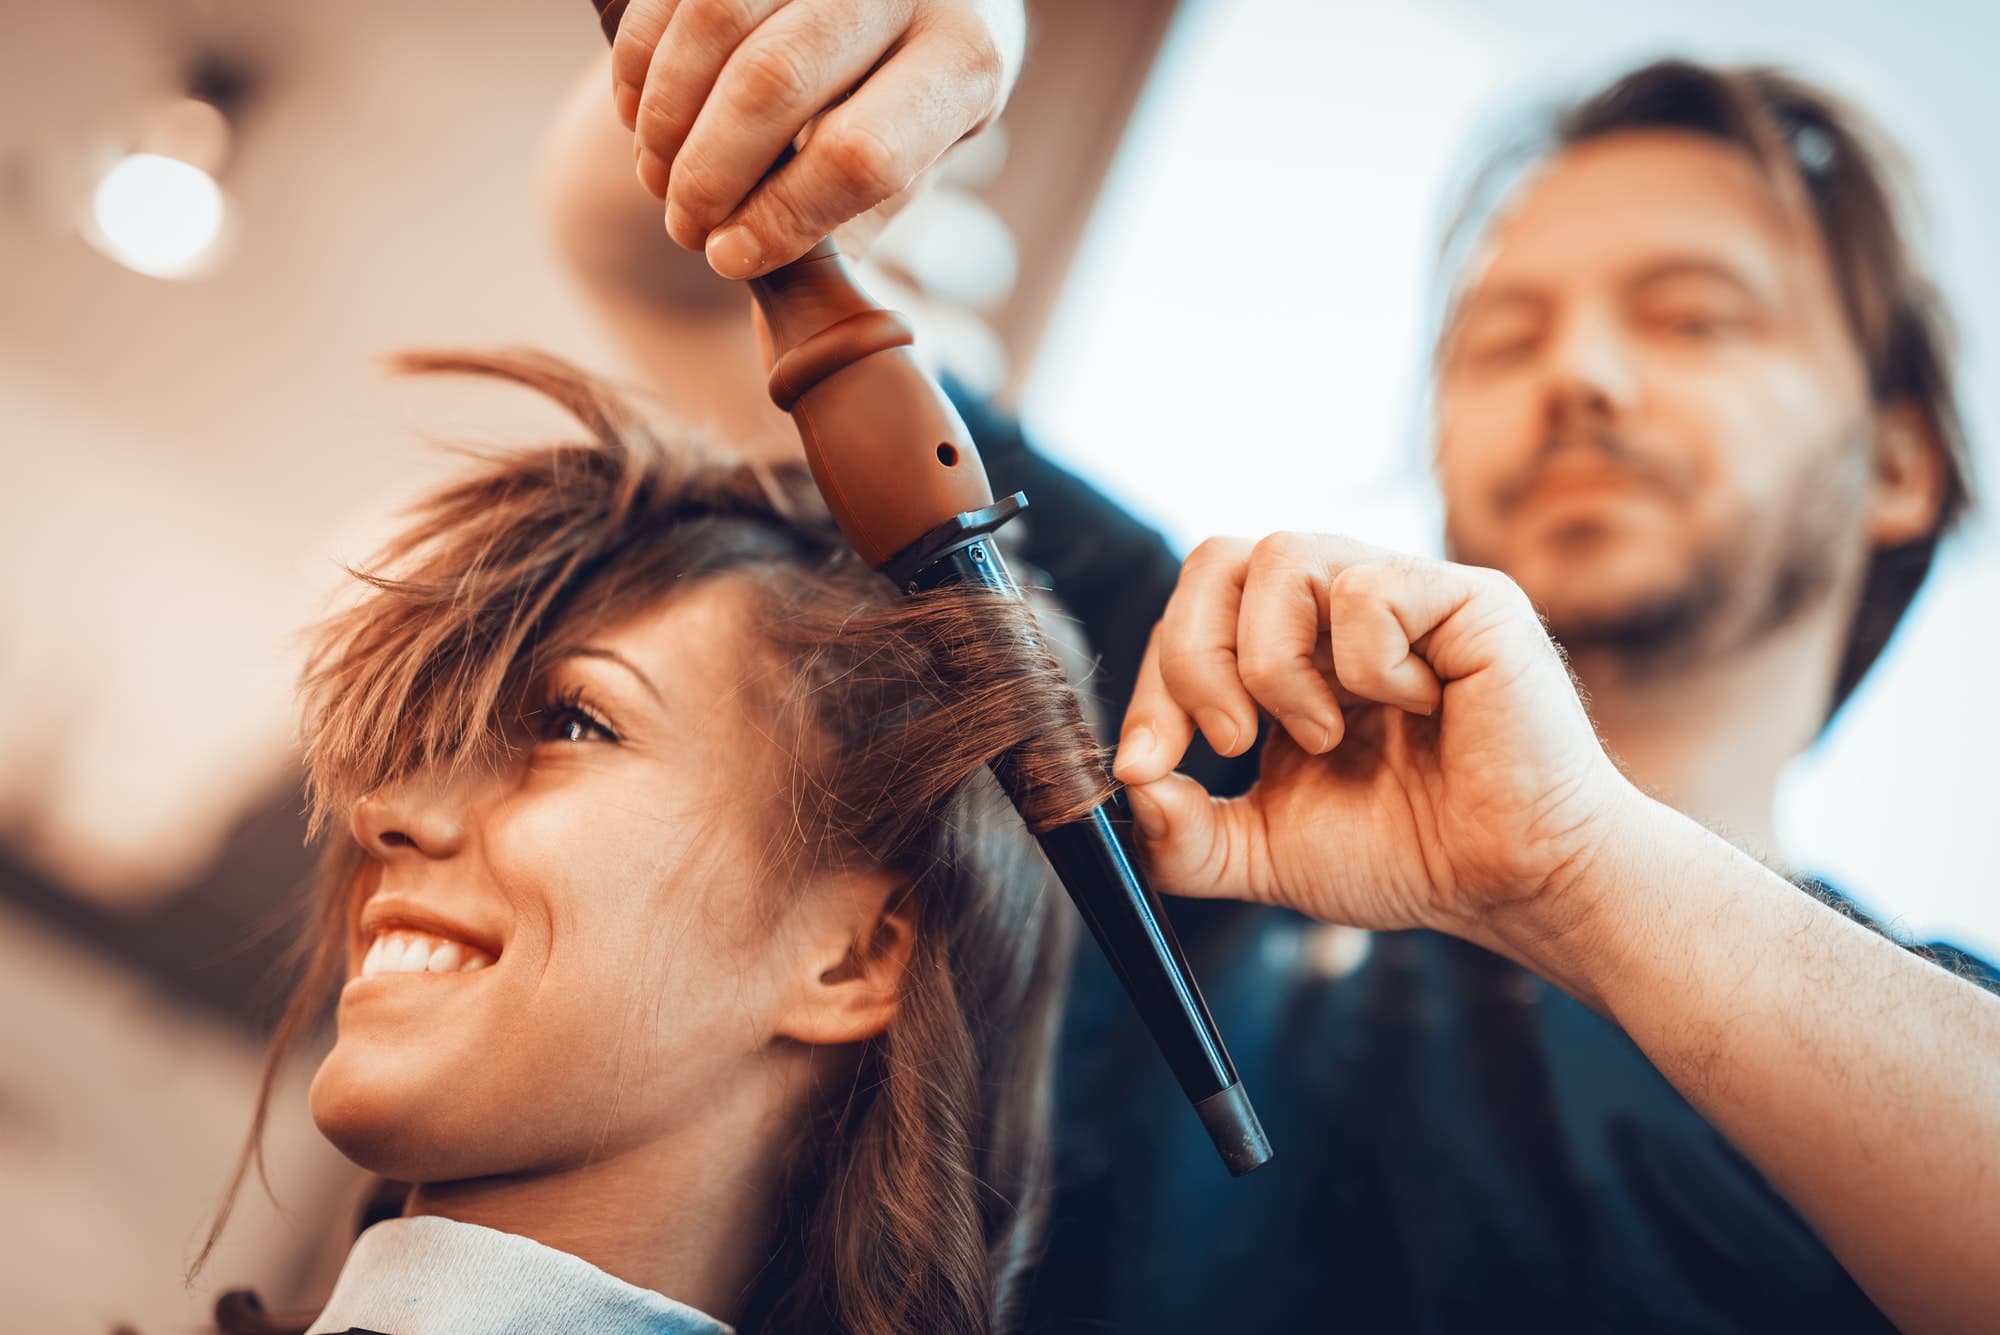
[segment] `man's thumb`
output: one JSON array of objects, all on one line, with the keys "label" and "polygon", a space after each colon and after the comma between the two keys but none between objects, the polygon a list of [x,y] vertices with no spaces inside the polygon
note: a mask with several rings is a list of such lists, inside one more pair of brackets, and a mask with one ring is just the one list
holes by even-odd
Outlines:
[{"label": "man's thumb", "polygon": [[1241,803],[1216,800],[1192,777],[1174,772],[1150,783],[1130,785],[1125,789],[1139,835],[1139,850],[1151,884],[1159,891],[1183,896],[1249,898],[1244,832],[1238,829],[1243,814]]}]

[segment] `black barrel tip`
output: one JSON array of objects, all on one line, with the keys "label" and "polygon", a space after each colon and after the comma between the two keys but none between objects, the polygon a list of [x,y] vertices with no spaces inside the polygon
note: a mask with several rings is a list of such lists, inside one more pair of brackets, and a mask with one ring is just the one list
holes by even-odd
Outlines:
[{"label": "black barrel tip", "polygon": [[1240,1081],[1194,1103],[1195,1108],[1231,1175],[1239,1178],[1270,1161],[1273,1152],[1267,1137]]}]

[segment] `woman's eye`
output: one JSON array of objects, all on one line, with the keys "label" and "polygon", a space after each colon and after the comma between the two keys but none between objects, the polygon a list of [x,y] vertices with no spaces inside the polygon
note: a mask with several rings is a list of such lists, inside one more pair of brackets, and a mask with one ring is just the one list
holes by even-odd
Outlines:
[{"label": "woman's eye", "polygon": [[534,721],[537,741],[559,743],[601,742],[617,743],[621,738],[576,693],[562,698],[552,700],[537,711]]},{"label": "woman's eye", "polygon": [[616,741],[615,737],[602,725],[579,711],[566,709],[552,716],[543,732],[544,740],[566,742],[605,741]]}]

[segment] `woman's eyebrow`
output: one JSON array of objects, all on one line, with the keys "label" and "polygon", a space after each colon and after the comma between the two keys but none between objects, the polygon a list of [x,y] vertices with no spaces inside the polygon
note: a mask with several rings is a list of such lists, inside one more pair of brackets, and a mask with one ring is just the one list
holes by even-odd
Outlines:
[{"label": "woman's eyebrow", "polygon": [[621,666],[637,680],[663,709],[667,706],[663,694],[647,675],[629,660],[612,649],[585,645],[566,650],[558,656],[557,661],[570,657],[580,656],[609,661]]}]

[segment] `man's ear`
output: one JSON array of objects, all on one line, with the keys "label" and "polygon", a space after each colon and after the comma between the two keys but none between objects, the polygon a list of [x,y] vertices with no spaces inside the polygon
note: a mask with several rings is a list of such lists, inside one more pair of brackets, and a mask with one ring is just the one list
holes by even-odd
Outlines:
[{"label": "man's ear", "polygon": [[1915,404],[1905,402],[1887,405],[1878,414],[1873,450],[1868,525],[1870,541],[1878,549],[1895,548],[1925,537],[1935,529],[1942,503],[1945,480],[1945,457],[1930,416]]},{"label": "man's ear", "polygon": [[796,974],[773,1024],[775,1035],[814,1045],[837,1045],[857,1042],[880,1035],[895,1017],[904,973],[915,943],[915,908],[904,884],[885,873],[852,873],[819,881],[804,891],[812,900],[799,908],[803,946]]}]

